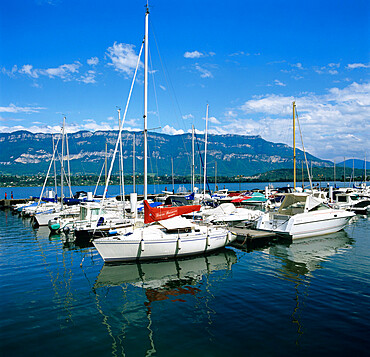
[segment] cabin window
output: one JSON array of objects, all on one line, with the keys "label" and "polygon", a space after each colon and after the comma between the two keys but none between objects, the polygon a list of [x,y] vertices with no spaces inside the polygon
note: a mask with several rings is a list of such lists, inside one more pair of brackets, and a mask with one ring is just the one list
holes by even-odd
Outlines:
[{"label": "cabin window", "polygon": [[330,208],[328,207],[327,206],[323,204],[319,204],[319,205],[315,207],[312,209],[311,208],[311,212],[313,211],[317,211],[326,210]]},{"label": "cabin window", "polygon": [[80,218],[81,220],[85,220],[87,215],[87,209],[84,207],[79,208],[81,209],[80,213],[81,212]]}]

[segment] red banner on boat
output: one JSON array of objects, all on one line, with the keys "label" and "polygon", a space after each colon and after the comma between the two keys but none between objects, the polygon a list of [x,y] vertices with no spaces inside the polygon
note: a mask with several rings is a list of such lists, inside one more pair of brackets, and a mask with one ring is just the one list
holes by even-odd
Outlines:
[{"label": "red banner on boat", "polygon": [[183,214],[190,213],[195,211],[199,211],[201,207],[200,205],[191,205],[172,207],[161,207],[163,206],[155,207],[150,207],[149,203],[144,199],[144,223],[150,223],[175,217]]}]

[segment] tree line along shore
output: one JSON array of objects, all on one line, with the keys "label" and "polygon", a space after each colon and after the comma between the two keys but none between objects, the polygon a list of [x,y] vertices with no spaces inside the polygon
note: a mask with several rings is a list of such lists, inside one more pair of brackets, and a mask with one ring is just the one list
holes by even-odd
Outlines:
[{"label": "tree line along shore", "polygon": [[[279,169],[252,176],[245,176],[241,175],[233,176],[207,176],[208,183],[213,183],[217,182],[221,183],[258,182],[289,182],[293,181],[293,169]],[[343,167],[336,168],[335,177],[333,168],[323,168],[313,167],[311,174],[312,181],[319,182],[335,181],[348,182],[363,182],[367,180],[364,170],[356,169],[355,170],[348,168],[344,171]],[[45,179],[45,175],[41,174],[29,175],[16,175],[0,174],[0,187],[32,187],[43,186]],[[176,184],[191,184],[191,176],[177,176],[148,174],[148,184],[172,184],[173,181]],[[70,177],[72,186],[89,186],[96,185],[99,179],[98,175],[81,174],[77,174]],[[308,181],[308,176],[307,171],[303,170],[303,176],[301,170],[297,170],[296,175],[297,182]],[[47,181],[47,186],[53,186],[55,182],[60,183],[60,176],[55,177],[49,177]],[[119,175],[111,175],[110,185],[120,185],[120,180]],[[125,184],[133,184],[133,175],[124,175]],[[143,174],[135,175],[135,184],[143,184]],[[204,179],[197,174],[194,180],[198,183],[202,183]],[[99,185],[104,185],[105,179],[104,175],[100,178]]]}]

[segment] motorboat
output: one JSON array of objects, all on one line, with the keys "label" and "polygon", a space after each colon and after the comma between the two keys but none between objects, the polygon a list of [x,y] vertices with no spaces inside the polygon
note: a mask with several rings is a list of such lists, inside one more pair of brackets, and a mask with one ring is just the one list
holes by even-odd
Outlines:
[{"label": "motorboat", "polygon": [[263,214],[256,222],[256,229],[274,232],[280,235],[287,235],[294,239],[304,238],[332,233],[339,231],[344,228],[349,221],[356,214],[354,213],[339,209],[333,209],[323,203],[318,199],[306,193],[287,193],[280,207],[277,212],[271,212]]},{"label": "motorboat", "polygon": [[368,214],[370,207],[370,197],[364,196],[355,192],[351,192],[347,193],[337,193],[335,196],[335,202],[333,203],[333,207],[343,209],[354,212],[358,214]]},{"label": "motorboat", "polygon": [[261,210],[244,208],[242,207],[235,207],[235,205],[231,203],[223,203],[217,207],[206,210],[200,212],[202,216],[203,221],[216,224],[228,224],[230,225],[246,221],[250,222],[255,220],[264,213]]}]

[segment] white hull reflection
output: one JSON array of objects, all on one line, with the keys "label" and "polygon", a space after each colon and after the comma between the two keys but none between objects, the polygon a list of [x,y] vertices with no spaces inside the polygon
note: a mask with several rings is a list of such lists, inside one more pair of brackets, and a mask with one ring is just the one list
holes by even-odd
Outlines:
[{"label": "white hull reflection", "polygon": [[223,249],[217,253],[189,258],[164,261],[137,263],[115,264],[105,264],[102,268],[94,285],[95,288],[114,286],[118,286],[127,283],[139,287],[149,289],[154,289],[180,286],[194,283],[202,279],[203,275],[209,275],[216,271],[230,271],[232,267],[237,261],[236,253],[230,249]]},{"label": "white hull reflection", "polygon": [[281,272],[285,271],[297,274],[305,275],[317,269],[321,269],[321,263],[327,261],[335,255],[342,254],[347,250],[351,248],[352,240],[345,231],[341,231],[327,235],[295,241],[288,245],[276,244],[268,249],[269,254],[282,259],[284,268]]}]

